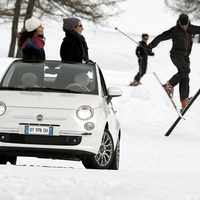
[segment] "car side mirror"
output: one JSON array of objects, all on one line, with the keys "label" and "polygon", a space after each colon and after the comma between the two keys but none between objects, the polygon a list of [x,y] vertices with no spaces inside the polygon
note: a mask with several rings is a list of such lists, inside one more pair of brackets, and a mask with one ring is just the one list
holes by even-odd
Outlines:
[{"label": "car side mirror", "polygon": [[121,88],[115,87],[109,87],[107,91],[108,93],[108,97],[107,102],[109,103],[113,97],[118,97],[122,95],[123,94],[123,90],[119,89]]}]

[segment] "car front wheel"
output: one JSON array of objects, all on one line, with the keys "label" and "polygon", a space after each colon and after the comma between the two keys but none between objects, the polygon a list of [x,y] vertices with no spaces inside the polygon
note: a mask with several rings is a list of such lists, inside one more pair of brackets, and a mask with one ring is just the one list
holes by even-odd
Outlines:
[{"label": "car front wheel", "polygon": [[97,154],[91,158],[86,158],[82,160],[83,165],[87,168],[92,169],[111,169],[112,161],[113,163],[114,151],[114,145],[112,137],[110,133],[106,128],[104,131],[104,133],[102,139],[101,146],[100,144],[99,150]]},{"label": "car front wheel", "polygon": [[17,159],[17,158],[18,157],[14,156],[0,155],[0,164],[4,165],[8,162],[9,162],[13,165],[16,165]]},{"label": "car front wheel", "polygon": [[111,168],[111,169],[116,170],[120,169],[119,168],[120,153],[120,138],[118,138],[115,150],[112,163]]}]

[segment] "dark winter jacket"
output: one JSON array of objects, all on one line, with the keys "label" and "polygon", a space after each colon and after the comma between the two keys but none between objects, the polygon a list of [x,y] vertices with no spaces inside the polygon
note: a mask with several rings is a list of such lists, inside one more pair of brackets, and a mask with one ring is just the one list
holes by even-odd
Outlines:
[{"label": "dark winter jacket", "polygon": [[22,45],[23,58],[21,59],[26,60],[45,60],[45,52],[43,48],[44,46],[43,38],[39,37],[33,37],[32,39],[30,38],[27,39],[26,43]]},{"label": "dark winter jacket", "polygon": [[141,41],[139,42],[140,46],[137,46],[136,51],[135,52],[137,56],[139,59],[143,59],[147,60],[148,59],[148,55],[152,56],[155,54],[153,52],[149,53],[147,53],[145,49],[147,46],[147,44],[143,41]]},{"label": "dark winter jacket", "polygon": [[60,48],[60,56],[62,61],[67,61],[80,62],[80,64],[83,60],[87,61],[88,59],[88,48],[86,43],[84,37],[79,35],[74,31],[66,31],[65,33],[66,37],[64,38]]},{"label": "dark winter jacket", "polygon": [[183,30],[177,22],[177,25],[159,35],[150,43],[153,46],[151,47],[156,47],[160,42],[165,40],[172,39],[173,44],[170,53],[173,54],[177,54],[185,56],[189,56],[190,55],[193,43],[194,36],[197,34],[200,34],[200,26],[196,26],[191,24],[189,24],[188,29],[185,31]]}]

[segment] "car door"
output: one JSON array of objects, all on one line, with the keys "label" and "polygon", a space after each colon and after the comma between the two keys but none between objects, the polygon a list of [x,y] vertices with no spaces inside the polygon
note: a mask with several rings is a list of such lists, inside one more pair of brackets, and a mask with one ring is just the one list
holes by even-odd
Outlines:
[{"label": "car door", "polygon": [[116,135],[117,135],[119,127],[119,123],[115,115],[115,111],[113,107],[112,101],[109,101],[109,104],[108,101],[108,94],[106,85],[103,75],[101,71],[101,69],[99,69],[99,71],[101,82],[101,86],[103,102],[104,109],[107,119],[107,121],[109,126],[109,130],[113,136],[114,133],[116,137]]}]

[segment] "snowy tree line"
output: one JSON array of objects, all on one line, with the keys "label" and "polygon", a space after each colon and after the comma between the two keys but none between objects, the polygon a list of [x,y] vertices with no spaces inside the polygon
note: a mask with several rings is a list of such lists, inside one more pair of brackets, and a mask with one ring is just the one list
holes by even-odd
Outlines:
[{"label": "snowy tree line", "polygon": [[[104,25],[106,19],[113,16],[121,13],[119,3],[127,0],[64,0],[1,0],[0,5],[0,23],[12,22],[12,32],[10,46],[8,56],[10,57],[14,57],[16,44],[17,40],[18,30],[18,26],[19,22],[24,22],[34,14],[38,18],[47,17],[50,19],[57,20],[63,17],[78,17],[92,22],[100,25]],[[196,20],[200,18],[199,16],[200,2],[199,0],[165,0],[165,5],[176,12],[179,13],[183,12],[191,15]],[[16,57],[20,57],[18,50]]]}]

